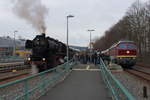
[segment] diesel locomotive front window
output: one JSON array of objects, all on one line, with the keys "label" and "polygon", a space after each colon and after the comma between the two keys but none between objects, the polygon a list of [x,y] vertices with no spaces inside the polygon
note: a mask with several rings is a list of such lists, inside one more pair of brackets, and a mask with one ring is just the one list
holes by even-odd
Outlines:
[{"label": "diesel locomotive front window", "polygon": [[119,44],[118,48],[122,49],[126,49],[127,48],[126,44]]},{"label": "diesel locomotive front window", "polygon": [[129,49],[136,49],[136,46],[133,44],[128,44],[127,47]]}]

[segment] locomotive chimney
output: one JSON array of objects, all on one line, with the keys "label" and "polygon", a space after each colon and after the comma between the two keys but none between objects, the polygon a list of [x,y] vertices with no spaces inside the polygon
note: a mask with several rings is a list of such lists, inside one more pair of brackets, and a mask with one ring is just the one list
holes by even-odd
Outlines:
[{"label": "locomotive chimney", "polygon": [[41,33],[42,36],[45,37],[45,33]]}]

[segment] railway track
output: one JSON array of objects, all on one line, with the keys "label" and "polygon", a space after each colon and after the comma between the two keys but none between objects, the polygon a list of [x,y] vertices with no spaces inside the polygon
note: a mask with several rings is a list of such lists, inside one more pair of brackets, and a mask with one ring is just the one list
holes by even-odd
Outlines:
[{"label": "railway track", "polygon": [[150,82],[150,69],[145,68],[138,66],[136,66],[138,67],[134,66],[133,69],[126,69],[125,71],[133,75],[148,81]]},{"label": "railway track", "polygon": [[28,76],[31,72],[30,66],[28,65],[24,65],[24,63],[22,62],[14,62],[12,63],[0,63],[0,84],[2,84],[12,81],[22,78]]},{"label": "railway track", "polygon": [[141,63],[138,63],[135,65],[140,66],[145,68],[149,68],[150,70],[150,65]]},{"label": "railway track", "polygon": [[22,62],[16,62],[14,63],[4,63],[0,64],[0,73],[12,72],[14,70],[21,70],[28,69],[31,67],[28,65],[24,65],[24,63]]},{"label": "railway track", "polygon": [[24,69],[26,70],[22,70],[14,72],[2,73],[0,73],[0,84],[4,84],[8,82],[14,81],[19,79],[22,78],[26,77],[31,74],[31,73],[30,69]]}]

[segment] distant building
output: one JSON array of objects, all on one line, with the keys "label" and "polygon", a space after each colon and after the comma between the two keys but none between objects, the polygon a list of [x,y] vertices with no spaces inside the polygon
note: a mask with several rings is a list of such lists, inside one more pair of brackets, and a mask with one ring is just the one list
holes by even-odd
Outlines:
[{"label": "distant building", "polygon": [[[13,56],[14,40],[13,39],[7,36],[8,37],[0,37],[0,57],[11,56]],[[15,42],[16,46],[16,50],[20,50],[20,49],[24,50],[25,48],[25,40],[16,40]]]},{"label": "distant building", "polygon": [[7,56],[11,56],[13,53],[13,43],[14,43],[12,39],[8,37],[0,37],[0,56],[2,57]]},{"label": "distant building", "polygon": [[31,54],[31,50],[29,50],[25,49],[25,44],[26,40],[22,39],[21,39],[19,40],[18,41],[18,46],[17,44],[15,55],[18,56],[23,57],[27,57]]}]

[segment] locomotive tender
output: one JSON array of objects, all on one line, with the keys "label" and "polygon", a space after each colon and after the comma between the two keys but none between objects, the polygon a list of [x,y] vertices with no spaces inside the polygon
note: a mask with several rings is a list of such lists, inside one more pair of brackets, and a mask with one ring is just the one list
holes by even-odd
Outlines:
[{"label": "locomotive tender", "polygon": [[49,37],[46,37],[44,33],[40,34],[42,35],[38,35],[32,40],[27,40],[25,44],[25,46],[27,49],[31,49],[32,50],[32,54],[30,56],[27,60],[27,64],[28,63],[32,65],[36,65],[36,68],[37,66],[39,72],[52,68],[60,64],[64,63],[64,60],[63,60],[66,55],[66,45],[63,43],[59,41]]},{"label": "locomotive tender", "polygon": [[110,56],[112,62],[113,62],[120,65],[125,68],[130,68],[134,65],[136,64],[137,50],[136,44],[132,41],[119,41],[119,42],[113,45],[108,49],[104,51],[101,52],[104,54]]}]

